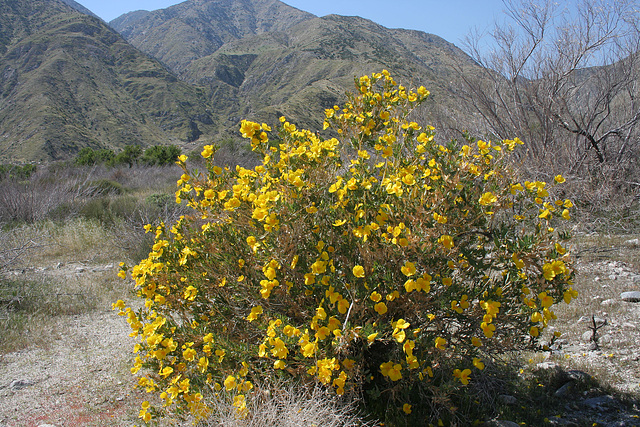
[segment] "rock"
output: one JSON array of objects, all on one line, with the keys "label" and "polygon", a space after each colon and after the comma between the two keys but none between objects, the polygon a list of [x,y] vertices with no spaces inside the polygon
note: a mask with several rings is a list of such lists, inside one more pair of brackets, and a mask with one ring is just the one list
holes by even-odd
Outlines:
[{"label": "rock", "polygon": [[581,337],[582,341],[587,342],[591,341],[593,334],[591,331],[587,331],[583,333]]},{"label": "rock", "polygon": [[591,375],[583,371],[577,370],[568,370],[567,373],[568,377],[572,380],[580,382],[586,382],[592,379]]},{"label": "rock", "polygon": [[601,302],[602,307],[603,306],[610,306],[616,304],[618,301],[615,299],[608,299]]},{"label": "rock", "polygon": [[624,323],[622,326],[623,329],[631,330],[636,329],[636,325],[626,322],[628,323]]},{"label": "rock", "polygon": [[588,399],[582,402],[583,405],[595,409],[602,409],[603,407],[607,407],[614,406],[616,402],[613,397],[608,395],[603,395],[605,396],[600,396]]},{"label": "rock", "polygon": [[630,292],[625,292],[621,293],[620,297],[623,301],[632,302],[640,302],[640,292],[638,291],[632,291]]},{"label": "rock", "polygon": [[487,421],[486,426],[491,427],[521,427],[516,423],[511,421],[503,420],[492,420],[488,422]]},{"label": "rock", "polygon": [[611,343],[613,338],[612,337],[610,334],[606,334],[598,338],[598,343],[602,345],[607,345]]},{"label": "rock", "polygon": [[35,383],[29,380],[15,380],[10,383],[9,388],[12,390],[20,390],[33,385]]},{"label": "rock", "polygon": [[612,274],[607,277],[611,280],[616,280],[617,278],[618,277],[614,274]]},{"label": "rock", "polygon": [[636,238],[637,239],[632,239],[625,241],[625,244],[632,247],[639,247],[640,245],[640,239]]},{"label": "rock", "polygon": [[502,394],[504,395],[498,395],[497,400],[501,403],[510,406],[515,405],[517,404],[517,400],[514,396],[508,395]]},{"label": "rock", "polygon": [[557,397],[565,397],[570,394],[574,387],[575,383],[571,381],[562,386],[557,390],[555,391],[554,396]]},{"label": "rock", "polygon": [[541,362],[540,364],[539,362],[536,366],[537,369],[544,369],[548,370],[553,369],[559,369],[559,365],[553,362]]}]

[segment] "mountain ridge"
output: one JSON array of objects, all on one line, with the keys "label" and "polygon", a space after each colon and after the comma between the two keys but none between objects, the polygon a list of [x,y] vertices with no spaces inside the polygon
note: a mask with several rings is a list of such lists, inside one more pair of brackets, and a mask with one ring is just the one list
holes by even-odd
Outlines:
[{"label": "mountain ridge", "polygon": [[127,145],[194,140],[212,124],[203,94],[196,88],[180,81],[155,60],[136,50],[101,20],[81,13],[58,1],[46,0],[0,0],[0,14],[11,26],[3,26],[3,36],[0,45],[0,121],[0,158],[17,161],[36,160],[52,160],[66,158],[86,146],[97,148],[121,148]]}]

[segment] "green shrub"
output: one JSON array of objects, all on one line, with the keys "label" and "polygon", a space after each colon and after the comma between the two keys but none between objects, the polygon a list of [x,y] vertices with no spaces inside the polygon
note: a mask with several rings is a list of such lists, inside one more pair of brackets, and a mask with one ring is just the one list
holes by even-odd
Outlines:
[{"label": "green shrub", "polygon": [[554,318],[553,304],[573,298],[571,260],[561,242],[569,237],[553,228],[555,220],[568,218],[571,201],[551,199],[552,186],[542,182],[519,182],[507,162],[519,139],[495,143],[469,140],[464,146],[436,143],[434,129],[408,120],[409,113],[429,95],[422,86],[414,92],[396,84],[386,71],[355,80],[359,94],[348,96],[346,107],[326,110],[325,129],[332,128],[339,137],[325,140],[282,119],[276,138],[268,125],[242,121],[241,131],[264,160],[255,169],[223,169],[214,165],[215,147],[206,145],[201,155],[208,160],[206,173],[192,174],[181,156],[184,173],[178,182],[177,202],[184,200],[198,213],[171,224],[148,225],[147,231],[155,233],[155,243],[148,257],[129,270],[145,306],[137,312],[119,301],[113,305],[128,321],[139,340],[133,372],[141,374],[137,384],[160,397],[164,404],[158,409],[144,401],[140,416],[146,422],[168,410],[187,411],[199,418],[211,413],[202,394],[207,389],[232,391],[239,418],[246,415],[246,396],[253,388],[252,381],[293,377],[316,381],[342,395],[363,396],[367,409],[385,421],[421,425],[430,422],[469,422],[466,387],[496,354],[537,346],[549,321]]},{"label": "green shrub", "polygon": [[143,153],[142,148],[138,145],[130,145],[126,146],[124,150],[116,155],[112,162],[114,164],[118,165],[122,165],[126,164],[130,167],[133,167],[133,165],[138,163],[138,159],[139,160]]},{"label": "green shrub", "polygon": [[76,156],[74,163],[81,166],[89,166],[97,164],[110,164],[114,161],[115,157],[115,153],[111,150],[107,149],[103,149],[95,150],[89,147],[85,147],[80,150]]},{"label": "green shrub", "polygon": [[176,162],[181,153],[180,148],[174,145],[164,146],[157,145],[146,149],[141,159],[142,162],[150,166],[156,165],[161,166],[172,164]]},{"label": "green shrub", "polygon": [[2,164],[0,167],[0,182],[4,180],[22,180],[29,179],[37,169],[36,165],[29,164],[23,165]]}]

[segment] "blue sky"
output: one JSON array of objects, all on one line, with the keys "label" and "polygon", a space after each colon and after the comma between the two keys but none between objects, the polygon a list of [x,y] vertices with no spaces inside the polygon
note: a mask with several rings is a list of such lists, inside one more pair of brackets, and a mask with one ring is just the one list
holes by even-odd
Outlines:
[{"label": "blue sky", "polygon": [[[419,30],[435,34],[459,46],[465,35],[474,27],[483,30],[487,30],[495,18],[502,18],[503,0],[321,0],[284,0],[285,3],[318,16],[323,16],[328,14],[355,15],[366,18],[390,28],[403,28]],[[134,10],[154,10],[168,7],[182,1],[174,0],[75,0],[108,22],[127,12]]]}]

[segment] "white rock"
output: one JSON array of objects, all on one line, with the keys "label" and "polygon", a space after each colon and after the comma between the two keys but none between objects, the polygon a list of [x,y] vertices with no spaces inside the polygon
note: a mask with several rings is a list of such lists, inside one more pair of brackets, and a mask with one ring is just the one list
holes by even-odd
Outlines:
[{"label": "white rock", "polygon": [[637,239],[631,239],[626,241],[625,244],[629,246],[636,247],[640,246],[640,239],[636,238]]},{"label": "white rock", "polygon": [[640,302],[640,292],[638,291],[632,291],[630,292],[625,292],[621,293],[620,297],[623,301],[632,302]]},{"label": "white rock", "polygon": [[607,345],[611,343],[612,341],[612,336],[608,334],[607,334],[598,338],[598,343],[602,345]]}]

